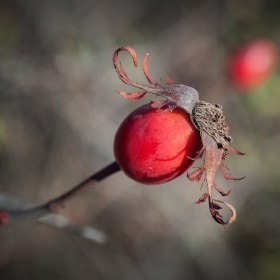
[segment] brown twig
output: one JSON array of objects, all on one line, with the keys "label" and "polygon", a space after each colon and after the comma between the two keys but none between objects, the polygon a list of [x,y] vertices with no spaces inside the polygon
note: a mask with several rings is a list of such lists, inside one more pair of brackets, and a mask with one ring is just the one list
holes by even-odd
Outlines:
[{"label": "brown twig", "polygon": [[[40,211],[41,212],[48,212],[57,213],[58,211],[67,201],[91,187],[95,185],[102,180],[120,170],[120,168],[117,162],[113,162],[88,178],[70,190],[56,198],[53,199],[41,205],[29,208],[17,209],[13,209],[7,210],[5,209],[1,210],[1,213],[6,213],[9,217],[17,215],[22,215]],[[0,223],[1,225],[1,220]]]}]

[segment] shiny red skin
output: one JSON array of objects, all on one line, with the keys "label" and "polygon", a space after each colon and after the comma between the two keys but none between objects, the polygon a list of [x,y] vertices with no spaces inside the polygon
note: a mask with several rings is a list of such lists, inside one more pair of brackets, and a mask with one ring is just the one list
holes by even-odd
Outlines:
[{"label": "shiny red skin", "polygon": [[278,50],[275,44],[271,41],[267,39],[255,39],[243,45],[236,49],[230,57],[228,65],[229,79],[234,86],[239,89],[247,91],[255,88],[262,84],[266,80],[273,70],[277,62],[278,54]]},{"label": "shiny red skin", "polygon": [[189,116],[184,110],[177,108],[170,112],[165,112],[152,108],[150,104],[146,104],[133,111],[121,124],[115,136],[114,147],[115,158],[121,168],[127,176],[136,181],[145,184],[162,184],[175,178],[183,173],[193,164],[193,160],[189,159],[188,157],[194,158],[202,148],[200,135],[192,123]]}]

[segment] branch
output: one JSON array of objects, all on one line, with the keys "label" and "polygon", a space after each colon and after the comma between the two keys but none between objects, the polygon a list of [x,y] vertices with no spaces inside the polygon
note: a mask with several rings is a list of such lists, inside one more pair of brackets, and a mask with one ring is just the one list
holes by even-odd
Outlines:
[{"label": "branch", "polygon": [[41,205],[33,207],[28,208],[16,207],[11,205],[7,205],[4,209],[0,210],[0,225],[6,223],[11,217],[21,215],[25,215],[31,213],[35,213],[39,212],[41,214],[49,212],[53,213],[57,213],[58,211],[67,201],[86,190],[95,185],[102,180],[120,170],[120,168],[117,162],[113,162],[88,178],[70,190],[63,194]]}]

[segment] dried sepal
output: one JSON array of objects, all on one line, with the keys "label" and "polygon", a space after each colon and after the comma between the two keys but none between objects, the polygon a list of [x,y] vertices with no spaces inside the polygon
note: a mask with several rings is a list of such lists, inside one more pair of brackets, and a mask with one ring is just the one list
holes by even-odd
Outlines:
[{"label": "dried sepal", "polygon": [[220,168],[220,169],[224,177],[227,181],[231,180],[236,181],[244,179],[246,176],[246,175],[240,178],[236,178],[234,177],[230,174],[225,171],[224,168],[227,168],[229,170],[227,166],[222,162],[221,161]]},{"label": "dried sepal", "polygon": [[201,191],[203,187],[206,180],[206,178],[204,178],[204,181],[203,179],[200,189]]},{"label": "dried sepal", "polygon": [[219,212],[215,209],[212,202],[209,202],[209,208],[212,218],[218,223],[223,225],[226,223],[223,220],[223,218]]},{"label": "dried sepal", "polygon": [[118,54],[120,51],[125,51],[129,52],[131,56],[133,59],[134,66],[137,67],[137,56],[135,51],[132,47],[128,46],[123,46],[119,48],[114,52],[113,57],[113,63],[116,70],[117,70],[117,66]]},{"label": "dried sepal", "polygon": [[152,108],[160,109],[162,107],[168,103],[168,100],[150,100],[150,104]]},{"label": "dried sepal", "polygon": [[195,202],[195,204],[199,204],[205,202],[208,197],[209,197],[209,193],[207,192],[205,193],[201,196],[197,202]]},{"label": "dried sepal", "polygon": [[129,93],[121,91],[117,90],[119,91],[116,91],[118,94],[125,98],[129,100],[133,100],[134,101],[138,100],[142,98],[146,95],[147,92],[133,92]]},{"label": "dried sepal", "polygon": [[145,56],[142,62],[142,66],[144,74],[149,82],[150,84],[154,84],[154,83],[149,73],[148,68],[148,63],[149,51]]},{"label": "dried sepal", "polygon": [[228,196],[231,192],[231,190],[230,190],[226,193],[220,189],[216,183],[214,181],[214,187],[216,190],[217,191],[223,196]]},{"label": "dried sepal", "polygon": [[168,75],[165,76],[166,80],[166,83],[170,85],[174,83],[173,82],[168,76]]},{"label": "dried sepal", "polygon": [[[121,51],[125,51],[129,52],[133,60],[134,66],[137,67],[137,57],[136,53],[134,49],[128,46],[124,46],[116,50],[113,56],[113,63],[117,73],[119,77],[124,83],[129,85],[136,86],[137,88],[137,83],[135,83],[129,79],[129,78],[121,63],[119,67],[117,66],[118,64],[118,53]],[[133,92],[129,93],[121,91],[115,91],[119,94],[125,98],[131,100],[137,100],[143,97],[147,92],[147,90],[146,90],[142,92]],[[145,75],[147,74],[146,72]]]},{"label": "dried sepal", "polygon": [[191,173],[187,173],[187,175],[188,179],[192,182],[196,181],[198,182],[201,178],[203,175],[205,170],[204,166],[201,166]]},{"label": "dried sepal", "polygon": [[213,200],[212,205],[215,210],[219,210],[223,208],[219,205],[219,204],[214,201]]},{"label": "dried sepal", "polygon": [[221,224],[225,226],[230,224],[236,220],[236,211],[234,207],[230,204],[226,202],[217,200],[215,200],[215,204],[217,204],[216,202],[222,203],[222,204],[226,205],[227,208],[231,211],[231,215],[227,221],[225,222],[224,223],[223,218],[219,212],[215,210],[215,209],[216,205],[215,207],[212,201],[212,204],[209,200],[209,206],[210,212],[214,220]]},{"label": "dried sepal", "polygon": [[193,158],[192,158],[188,156],[187,155],[188,158],[193,160],[197,160],[203,157],[204,153],[204,149],[201,149],[200,153],[199,151],[198,154]]},{"label": "dried sepal", "polygon": [[161,111],[166,112],[171,112],[179,106],[175,105],[168,105],[167,108],[166,108]]},{"label": "dried sepal", "polygon": [[244,155],[246,154],[235,149],[228,145],[227,149],[230,153],[240,155]]}]

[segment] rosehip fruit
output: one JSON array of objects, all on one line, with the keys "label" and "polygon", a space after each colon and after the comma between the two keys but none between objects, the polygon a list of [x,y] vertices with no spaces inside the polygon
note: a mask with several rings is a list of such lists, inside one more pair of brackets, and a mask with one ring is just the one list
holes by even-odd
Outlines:
[{"label": "rosehip fruit", "polygon": [[262,84],[267,78],[271,73],[275,67],[277,61],[278,55],[278,51],[276,46],[271,40],[259,38],[251,41],[239,47],[234,51],[230,57],[228,65],[229,77],[230,82],[238,89],[247,91],[255,88]]},{"label": "rosehip fruit", "polygon": [[192,158],[196,157],[198,152],[202,149],[202,145],[199,131],[193,125],[188,114],[182,109],[178,107],[172,111],[164,110],[165,107],[159,110],[151,107],[150,104],[146,104],[133,111],[121,124],[115,136],[114,145],[114,151],[116,160],[121,168],[127,176],[136,181],[145,184],[160,184],[171,180],[185,172],[191,166],[193,162]]}]

